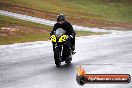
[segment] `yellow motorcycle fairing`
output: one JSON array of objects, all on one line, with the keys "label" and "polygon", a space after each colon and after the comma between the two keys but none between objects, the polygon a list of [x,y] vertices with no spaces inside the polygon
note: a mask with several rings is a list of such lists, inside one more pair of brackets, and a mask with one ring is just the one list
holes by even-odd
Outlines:
[{"label": "yellow motorcycle fairing", "polygon": [[52,42],[56,42],[56,36],[54,35],[53,34],[50,38]]},{"label": "yellow motorcycle fairing", "polygon": [[58,43],[59,42],[65,42],[66,41],[68,37],[66,35],[62,35],[59,39]]}]

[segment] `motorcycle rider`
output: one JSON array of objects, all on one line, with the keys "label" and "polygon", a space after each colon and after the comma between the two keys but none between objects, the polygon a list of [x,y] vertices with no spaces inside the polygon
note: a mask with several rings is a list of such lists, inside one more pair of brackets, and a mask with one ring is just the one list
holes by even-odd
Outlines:
[{"label": "motorcycle rider", "polygon": [[[61,28],[66,31],[66,35],[68,35],[69,41],[70,39],[72,53],[75,54],[74,49],[75,51],[75,36],[76,34],[71,24],[67,21],[66,20],[65,16],[62,14],[61,14],[57,16],[57,22],[54,26],[52,31],[51,31],[50,35],[53,35],[54,34],[54,30],[55,31],[59,28]],[[55,48],[53,43],[53,50],[54,52],[54,48]]]}]

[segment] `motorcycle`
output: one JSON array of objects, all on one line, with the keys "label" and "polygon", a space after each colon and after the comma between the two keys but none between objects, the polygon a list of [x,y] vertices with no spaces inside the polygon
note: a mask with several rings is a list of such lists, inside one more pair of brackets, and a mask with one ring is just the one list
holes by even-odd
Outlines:
[{"label": "motorcycle", "polygon": [[55,32],[54,30],[54,34],[50,36],[50,38],[53,44],[54,58],[56,66],[59,67],[61,66],[61,62],[64,62],[64,60],[66,64],[70,64],[72,60],[72,53],[71,46],[68,35],[64,34],[67,32],[61,28],[58,28]]}]

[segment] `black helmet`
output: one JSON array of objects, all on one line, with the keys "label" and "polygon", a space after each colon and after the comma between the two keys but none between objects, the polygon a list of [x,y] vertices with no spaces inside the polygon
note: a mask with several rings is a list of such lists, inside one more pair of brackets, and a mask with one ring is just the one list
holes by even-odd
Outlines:
[{"label": "black helmet", "polygon": [[65,21],[65,16],[62,14],[61,14],[57,16],[57,21]]}]

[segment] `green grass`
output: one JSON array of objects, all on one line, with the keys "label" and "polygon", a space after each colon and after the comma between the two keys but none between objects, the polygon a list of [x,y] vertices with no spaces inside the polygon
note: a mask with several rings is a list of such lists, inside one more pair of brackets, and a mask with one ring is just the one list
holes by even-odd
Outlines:
[{"label": "green grass", "polygon": [[46,11],[57,13],[63,13],[67,15],[76,17],[80,18],[91,19],[101,20],[113,22],[119,22],[128,23],[132,23],[132,1],[128,0],[53,0],[55,1],[51,0],[2,0],[4,1],[0,1],[0,2],[9,3],[7,4],[17,5],[34,9]]},{"label": "green grass", "polygon": [[98,33],[100,32],[96,32],[84,31],[76,31],[76,35],[77,37],[84,36],[97,35],[98,35],[107,34],[102,32]]}]

